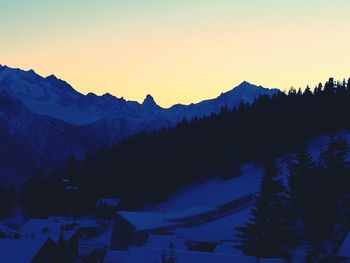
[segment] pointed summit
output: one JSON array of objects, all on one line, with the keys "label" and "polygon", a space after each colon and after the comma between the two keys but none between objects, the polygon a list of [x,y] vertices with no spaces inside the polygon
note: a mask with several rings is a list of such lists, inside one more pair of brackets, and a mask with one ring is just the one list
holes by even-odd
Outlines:
[{"label": "pointed summit", "polygon": [[241,83],[236,87],[235,88],[235,89],[239,88],[240,89],[250,88],[253,87],[257,87],[257,86],[252,84],[247,81],[244,81]]},{"label": "pointed summit", "polygon": [[143,106],[150,107],[158,107],[158,106],[154,100],[154,99],[149,93],[144,100],[142,104]]},{"label": "pointed summit", "polygon": [[243,81],[239,86],[243,86],[252,85],[251,83],[247,81]]},{"label": "pointed summit", "polygon": [[50,75],[45,78],[48,80],[58,80],[58,78],[53,74]]},{"label": "pointed summit", "polygon": [[265,88],[261,86],[258,86],[246,81],[241,82],[238,86],[227,92],[228,93],[241,93],[253,95],[254,94],[258,94],[260,95],[262,93],[269,92],[270,89]]}]

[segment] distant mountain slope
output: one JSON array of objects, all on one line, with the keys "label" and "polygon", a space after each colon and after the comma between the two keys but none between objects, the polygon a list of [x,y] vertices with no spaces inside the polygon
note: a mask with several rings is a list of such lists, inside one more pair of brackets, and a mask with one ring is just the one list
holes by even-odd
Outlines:
[{"label": "distant mountain slope", "polygon": [[[87,151],[94,152],[101,147],[115,144],[124,138],[142,131],[149,131],[174,125],[185,118],[190,119],[196,116],[200,117],[219,112],[222,107],[233,108],[243,102],[250,103],[263,94],[270,95],[277,93],[277,89],[267,89],[244,82],[232,90],[222,94],[216,98],[189,105],[175,105],[167,109],[159,107],[151,95],[147,95],[142,104],[134,101],[129,101],[106,94],[99,96],[92,93],[85,95],[78,92],[69,84],[53,75],[46,77],[39,76],[33,70],[25,71],[0,65],[0,116],[1,140],[6,140],[3,145],[8,144],[13,151],[12,161],[8,160],[5,165],[0,163],[0,169],[6,167],[15,174],[35,171],[35,167],[53,167],[62,163],[70,155],[74,155],[81,159]],[[19,171],[16,166],[17,162],[27,167]],[[25,156],[20,154],[26,152]]]},{"label": "distant mountain slope", "polygon": [[188,118],[199,117],[209,115],[212,113],[217,113],[225,106],[230,109],[232,109],[237,106],[242,102],[247,103],[253,103],[255,99],[256,99],[262,95],[267,95],[271,96],[280,91],[277,89],[268,89],[261,86],[257,86],[244,81],[238,86],[227,92],[223,93],[219,96],[217,98],[203,101],[196,104],[184,105],[175,105],[168,110],[176,116],[179,116]]},{"label": "distant mountain slope", "polygon": [[58,167],[64,163],[69,156],[73,155],[81,159],[87,151],[92,152],[96,152],[99,148],[103,147],[103,143],[85,130],[77,126],[71,125],[54,118],[32,114],[19,100],[13,98],[5,91],[0,91],[0,142],[2,147],[0,149],[0,182],[7,184],[19,182],[31,175],[39,168],[51,168]]},{"label": "distant mountain slope", "polygon": [[236,107],[241,101],[251,103],[258,97],[264,94],[271,95],[277,93],[278,89],[267,89],[244,82],[232,90],[222,94],[217,98],[204,101],[196,104],[184,105],[179,104],[167,109],[162,108],[158,106],[151,95],[147,96],[142,104],[132,101],[127,101],[122,98],[118,98],[108,94],[98,96],[92,93],[84,95],[76,91],[66,82],[57,78],[53,75],[49,76],[45,78],[38,75],[32,70],[26,71],[10,68],[6,66],[0,66],[0,90],[6,90],[12,97],[21,101],[32,113],[52,117],[73,125],[86,125],[90,130],[95,131],[97,135],[103,134],[108,137],[101,138],[108,143],[114,143],[124,137],[145,129],[152,129],[175,124],[185,118],[201,117],[209,114],[218,112],[224,106],[231,108]]}]

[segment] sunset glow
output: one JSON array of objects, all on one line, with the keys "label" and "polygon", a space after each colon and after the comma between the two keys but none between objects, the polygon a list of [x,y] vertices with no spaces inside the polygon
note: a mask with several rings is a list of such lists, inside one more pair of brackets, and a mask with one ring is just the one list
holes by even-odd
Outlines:
[{"label": "sunset glow", "polygon": [[8,1],[0,0],[0,64],[27,69],[34,69],[38,74],[45,75],[54,74],[72,84],[74,88],[83,93],[94,92],[98,94],[108,93],[130,100],[142,101],[149,92],[161,106],[167,107],[176,103],[190,103],[213,97],[232,88],[244,80],[268,87],[287,89],[293,86],[297,87],[314,86],[319,80],[325,80],[330,76],[339,79],[350,77],[350,38],[348,37],[350,25],[350,2],[345,0],[324,1],[320,0],[300,1],[251,0],[185,1],[157,1],[135,0],[131,1],[111,0],[93,1],[83,0],[54,2],[41,0],[21,1]]}]

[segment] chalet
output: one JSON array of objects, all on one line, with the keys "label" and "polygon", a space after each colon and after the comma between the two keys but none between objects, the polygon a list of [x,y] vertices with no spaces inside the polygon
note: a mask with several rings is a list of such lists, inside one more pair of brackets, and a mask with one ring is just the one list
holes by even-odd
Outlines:
[{"label": "chalet", "polygon": [[113,229],[112,248],[115,249],[125,249],[132,245],[140,246],[146,242],[150,234],[164,234],[172,230],[175,226],[180,224],[165,219],[165,214],[159,213],[135,212],[121,211],[117,212],[115,226],[117,226]]},{"label": "chalet", "polygon": [[128,251],[111,250],[106,253],[104,258],[103,263],[123,263],[128,254]]},{"label": "chalet", "polygon": [[119,199],[107,198],[102,198],[104,199],[99,199],[96,203],[96,207],[109,207],[115,209],[117,209],[120,203],[120,200]]},{"label": "chalet", "polygon": [[112,249],[121,249],[126,248],[130,245],[135,245],[139,246],[145,243],[150,235],[163,235],[168,234],[177,228],[182,227],[188,227],[193,225],[200,224],[218,216],[218,210],[216,207],[204,206],[199,206],[170,213],[142,212],[119,211],[116,215],[116,228],[113,234]]},{"label": "chalet", "polygon": [[89,237],[97,235],[100,226],[95,220],[87,218],[80,218],[60,217],[49,217],[48,220],[59,224],[68,225],[76,225],[79,230],[81,236],[85,238],[85,237]]},{"label": "chalet", "polygon": [[[179,229],[186,229],[187,233],[194,227],[228,215],[251,205],[254,196],[250,194],[215,207],[211,206],[196,206],[186,209],[169,213],[149,212],[142,212],[120,211],[116,212],[116,227],[113,232],[112,249],[127,249],[130,245],[139,246],[145,243],[150,235],[161,235],[172,234],[176,231],[177,235]],[[195,240],[199,238],[195,238],[193,241],[200,245],[209,246],[210,250],[214,250],[216,245],[224,239],[219,239],[209,244],[206,239],[202,240]],[[225,232],[230,233],[231,229],[225,229]],[[180,233],[179,237],[188,238]],[[216,231],[215,229],[210,231]],[[206,244],[200,244],[204,242]]]},{"label": "chalet", "polygon": [[1,223],[0,224],[0,238],[11,237],[12,237],[16,236],[18,232],[15,230]]},{"label": "chalet", "polygon": [[53,220],[47,219],[29,219],[22,227],[20,230],[22,237],[27,238],[37,238],[48,237],[58,246],[60,250],[60,254],[64,254],[71,260],[77,256],[78,250],[79,228],[75,225],[71,223],[67,223],[57,222]]},{"label": "chalet", "polygon": [[99,199],[96,203],[96,213],[99,218],[112,218],[117,210],[118,206],[119,208],[120,201],[119,199],[107,198],[102,198],[104,199]]},{"label": "chalet", "polygon": [[56,263],[65,263],[59,257],[57,247],[53,240],[46,236],[43,236],[35,238],[20,238],[16,239],[12,238],[0,238],[0,247],[1,263],[43,263],[49,262]]},{"label": "chalet", "polygon": [[340,262],[350,262],[350,233],[349,233],[343,242],[339,250],[338,251],[337,255],[339,259]]}]

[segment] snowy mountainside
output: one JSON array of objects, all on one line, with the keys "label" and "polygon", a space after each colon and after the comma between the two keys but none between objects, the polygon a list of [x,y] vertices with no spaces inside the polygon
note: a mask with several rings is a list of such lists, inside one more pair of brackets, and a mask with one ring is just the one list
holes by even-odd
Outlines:
[{"label": "snowy mountainside", "polygon": [[[227,180],[225,180],[220,177],[215,177],[206,181],[195,183],[184,187],[176,192],[163,202],[151,207],[146,208],[145,211],[156,212],[164,212],[182,210],[197,206],[219,206],[231,201],[250,194],[256,194],[259,189],[262,176],[262,167],[251,163],[242,165],[240,176]],[[307,144],[307,149],[315,162],[319,160],[321,152],[325,151],[328,144],[335,135],[323,135],[311,140]],[[281,177],[285,180],[287,179],[288,169],[288,161],[292,158],[292,154],[288,154],[280,157],[277,161],[280,171]],[[343,131],[336,134],[336,135],[345,139],[350,146],[350,132]]]},{"label": "snowy mountainside", "polygon": [[[1,94],[0,113],[0,126],[3,140],[8,149],[12,148],[13,156],[2,164],[0,162],[0,169],[3,169],[2,181],[10,181],[4,178],[14,177],[12,181],[17,182],[16,175],[20,178],[26,177],[38,168],[54,168],[63,164],[69,155],[74,155],[81,160],[86,152],[95,152],[102,147],[111,146],[124,138],[135,134],[141,131],[150,131],[174,125],[185,118],[191,119],[196,116],[200,117],[219,112],[223,106],[233,108],[242,102],[251,103],[262,94],[271,95],[277,93],[277,89],[267,89],[244,82],[232,90],[222,94],[217,98],[190,105],[176,105],[167,109],[162,108],[156,103],[151,95],[147,95],[143,103],[130,101],[107,94],[100,96],[91,93],[84,95],[78,92],[69,84],[53,75],[43,77],[37,74],[32,70],[26,71],[0,65],[0,90]],[[19,165],[28,168],[19,169]],[[20,156],[19,152],[27,152]],[[3,156],[6,151],[3,147]]]},{"label": "snowy mountainside", "polygon": [[74,155],[81,159],[87,151],[92,152],[103,146],[101,142],[85,130],[81,128],[50,117],[32,114],[20,101],[12,97],[5,91],[0,91],[0,138],[2,146],[0,152],[0,182],[7,184],[16,184],[29,176],[39,168],[53,168],[63,164],[69,156]]},{"label": "snowy mountainside", "polygon": [[160,212],[173,211],[187,209],[198,206],[219,206],[244,196],[254,193],[258,191],[261,178],[262,168],[251,164],[247,164],[242,167],[242,175],[229,180],[223,180],[222,178],[216,177],[208,181],[194,184],[185,187],[179,190],[165,201],[155,206],[148,209],[149,211]]},{"label": "snowy mountainside", "polygon": [[[227,180],[217,177],[211,179],[186,186],[175,193],[166,200],[154,206],[145,208],[143,211],[158,213],[172,213],[201,206],[207,206],[220,207],[230,202],[251,194],[256,195],[259,190],[263,171],[261,166],[250,164],[243,164],[242,169],[241,176]],[[174,234],[177,238],[182,238],[193,241],[198,242],[221,243],[223,240],[235,242],[235,227],[243,226],[249,217],[253,202],[244,205],[206,222],[189,227],[180,227],[175,229]],[[321,153],[326,150],[328,144],[334,136],[328,135],[323,135],[312,140],[307,143],[307,149],[315,162],[318,162]],[[288,163],[292,157],[292,153],[280,157],[277,161],[280,171],[280,175],[287,187]],[[350,146],[350,133],[343,130],[335,135],[345,139]]]},{"label": "snowy mountainside", "polygon": [[[101,96],[91,93],[84,95],[74,90],[72,86],[52,75],[45,78],[38,75],[32,70],[26,71],[10,68],[6,66],[0,66],[0,90],[5,90],[13,97],[21,101],[32,113],[52,117],[74,125],[87,125],[89,128],[95,125],[97,130],[104,123],[108,123],[110,135],[107,141],[113,141],[113,138],[121,138],[127,136],[144,129],[154,129],[175,124],[185,118],[199,117],[219,112],[223,106],[233,108],[242,102],[251,103],[258,97],[263,94],[272,95],[279,91],[276,89],[267,89],[244,82],[232,90],[222,94],[217,98],[189,105],[175,105],[167,109],[162,108],[158,106],[151,95],[147,95],[142,104],[132,101],[127,101],[122,98],[115,97],[107,93]],[[118,125],[111,124],[116,121],[121,123]]]}]

